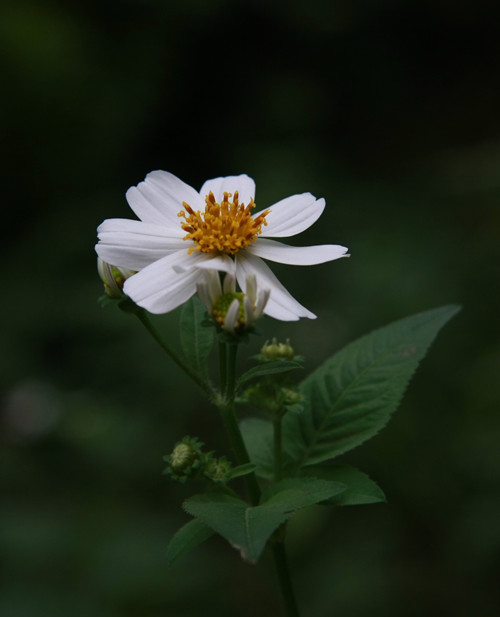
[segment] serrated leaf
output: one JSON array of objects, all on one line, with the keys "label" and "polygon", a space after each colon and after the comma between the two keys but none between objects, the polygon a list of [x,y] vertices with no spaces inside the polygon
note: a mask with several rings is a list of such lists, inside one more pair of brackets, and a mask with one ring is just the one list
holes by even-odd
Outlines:
[{"label": "serrated leaf", "polygon": [[180,317],[180,330],[181,344],[186,358],[188,362],[194,369],[196,373],[204,377],[206,376],[206,363],[214,342],[214,334],[213,329],[202,324],[205,318],[205,308],[197,297],[193,296],[189,301],[185,303],[182,309]]},{"label": "serrated leaf", "polygon": [[249,506],[245,501],[227,494],[215,493],[196,495],[184,502],[184,507],[187,512],[199,519],[230,542],[233,547],[240,551],[243,558],[253,563],[257,562],[268,540],[274,531],[292,515],[294,511],[330,498],[341,490],[339,483],[314,479],[310,479],[299,486],[280,490],[258,506]]},{"label": "serrated leaf", "polygon": [[192,519],[177,531],[172,538],[167,549],[167,564],[170,565],[177,559],[202,543],[214,535],[214,531],[208,526],[198,519]]},{"label": "serrated leaf", "polygon": [[304,411],[299,415],[288,414],[284,419],[284,449],[295,462],[297,468],[326,461],[354,448],[375,435],[386,423],[399,404],[413,373],[440,329],[460,308],[456,306],[447,306],[412,316],[393,323],[355,341],[335,355],[304,380],[300,387],[300,391],[304,398]]},{"label": "serrated leaf", "polygon": [[247,383],[251,380],[263,376],[288,372],[302,367],[302,365],[298,362],[286,360],[278,360],[274,361],[270,361],[252,368],[241,375],[237,381],[236,386],[238,390],[243,385]]},{"label": "serrated leaf", "polygon": [[[262,499],[269,503],[274,503],[275,496],[284,506],[291,505],[294,510],[336,498],[345,492],[346,488],[345,484],[339,481],[326,478],[317,477],[314,473],[293,478],[288,478],[280,481],[270,486],[262,495]],[[329,497],[325,497],[328,493]]]},{"label": "serrated leaf", "polygon": [[377,484],[366,474],[354,467],[346,465],[305,466],[302,471],[303,475],[342,483],[346,487],[342,493],[327,500],[327,505],[336,505],[340,506],[369,504],[383,502],[386,500],[383,492]]}]

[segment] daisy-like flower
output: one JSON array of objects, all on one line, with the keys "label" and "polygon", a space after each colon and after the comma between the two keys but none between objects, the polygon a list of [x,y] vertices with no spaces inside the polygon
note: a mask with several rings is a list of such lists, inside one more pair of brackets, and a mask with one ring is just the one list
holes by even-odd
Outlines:
[{"label": "daisy-like flower", "polygon": [[296,235],[308,228],[319,218],[325,207],[325,199],[317,199],[309,193],[298,194],[284,199],[253,215],[255,190],[255,182],[246,175],[223,177],[206,181],[198,192],[172,174],[164,171],[152,171],[138,186],[130,188],[126,194],[127,201],[140,220],[108,219],[99,226],[96,250],[102,261],[138,272],[124,282],[124,292],[137,304],[152,313],[166,313],[181,305],[196,292],[198,283],[203,282],[205,270],[217,270],[234,276],[245,294],[248,275],[255,275],[260,289],[268,289],[270,294],[263,312],[278,320],[293,321],[302,317],[315,318],[314,314],[294,299],[274,275],[263,259],[293,265],[314,265],[346,256],[347,248],[337,245],[321,245],[306,247],[293,247],[271,239]]}]

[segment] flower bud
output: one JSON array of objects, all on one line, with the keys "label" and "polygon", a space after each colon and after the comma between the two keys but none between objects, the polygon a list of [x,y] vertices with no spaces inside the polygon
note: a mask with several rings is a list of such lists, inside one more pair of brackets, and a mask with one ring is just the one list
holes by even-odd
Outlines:
[{"label": "flower bud", "polygon": [[203,474],[214,483],[223,484],[227,483],[231,477],[232,464],[224,457],[217,459],[214,457],[208,461]]},{"label": "flower bud", "polygon": [[99,275],[104,284],[105,293],[111,298],[119,298],[123,296],[123,286],[127,278],[136,273],[135,271],[111,265],[99,258],[98,257],[97,267]]},{"label": "flower bud", "polygon": [[264,360],[276,360],[278,359],[293,360],[295,356],[293,347],[292,347],[288,338],[285,343],[278,343],[276,338],[273,338],[271,342],[272,343],[266,342],[261,349],[261,355]]},{"label": "flower bud", "polygon": [[179,442],[175,446],[171,454],[162,458],[168,464],[164,472],[174,479],[184,482],[189,478],[194,476],[199,470],[203,460],[202,448],[203,444],[196,439],[186,436]]}]

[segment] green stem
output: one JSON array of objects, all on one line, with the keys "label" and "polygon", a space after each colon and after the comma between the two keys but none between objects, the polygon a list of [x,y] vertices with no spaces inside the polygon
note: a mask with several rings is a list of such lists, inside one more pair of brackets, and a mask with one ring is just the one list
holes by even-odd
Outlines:
[{"label": "green stem", "polygon": [[139,309],[134,312],[146,329],[160,346],[178,366],[182,370],[210,397],[212,396],[212,391],[208,384],[194,372],[174,350],[170,348],[167,344],[161,337],[150,321],[146,313],[143,309]]},{"label": "green stem", "polygon": [[281,479],[282,471],[282,418],[281,414],[274,418],[273,423],[273,436],[274,458],[274,478],[277,483]]},{"label": "green stem", "polygon": [[[229,441],[233,450],[238,465],[249,464],[250,460],[235,414],[234,405],[232,404],[222,406],[219,408]],[[260,498],[260,488],[254,473],[244,476],[252,503],[254,505],[258,505]]]},{"label": "green stem", "polygon": [[[237,461],[239,465],[249,463],[250,460],[235,413],[234,403],[235,393],[235,378],[237,345],[231,344],[227,350],[221,345],[219,349],[221,363],[228,361],[223,370],[225,379],[225,383],[221,383],[222,402],[219,408],[226,432]],[[287,617],[300,617],[296,602],[288,566],[284,545],[283,541],[276,541],[273,545],[273,551],[275,563]],[[275,475],[277,481],[281,476],[281,415],[274,423]],[[244,477],[252,504],[256,505],[260,502],[261,491],[255,474],[251,473]]]},{"label": "green stem", "polygon": [[227,361],[226,344],[219,341],[219,366],[220,386],[220,390],[221,394],[225,395],[227,387]]},{"label": "green stem", "polygon": [[[219,409],[230,444],[235,456],[238,465],[249,464],[250,460],[240,429],[236,416],[234,404],[235,394],[236,364],[237,344],[226,344],[222,343],[219,347],[219,354],[221,381],[221,401],[219,405]],[[258,505],[260,498],[260,488],[254,473],[245,476],[245,480],[250,497],[253,505]]]},{"label": "green stem", "polygon": [[235,396],[236,370],[236,359],[238,348],[237,344],[229,344],[228,347],[227,377],[226,390],[226,396],[231,402],[234,401]]},{"label": "green stem", "polygon": [[287,617],[300,617],[291,580],[284,544],[283,542],[279,541],[274,544],[273,551],[277,573],[284,602]]}]

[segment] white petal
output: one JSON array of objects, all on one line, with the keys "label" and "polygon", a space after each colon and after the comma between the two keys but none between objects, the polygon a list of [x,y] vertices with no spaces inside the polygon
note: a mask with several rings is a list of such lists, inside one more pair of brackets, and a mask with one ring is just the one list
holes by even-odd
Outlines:
[{"label": "white petal", "polygon": [[216,270],[218,267],[209,265],[211,263],[218,257],[216,255],[195,251],[187,255],[185,259],[180,261],[171,267],[178,273],[186,272],[194,268],[211,269]]},{"label": "white petal", "polygon": [[205,206],[196,190],[191,187],[172,174],[159,170],[148,174],[143,182],[134,187],[129,188],[126,194],[126,198],[130,206],[137,216],[144,222],[171,225],[182,230],[178,213],[183,210],[183,202],[186,201],[195,211]]},{"label": "white petal", "polygon": [[270,296],[270,289],[265,289],[260,291],[259,290],[259,294],[254,313],[254,318],[257,319],[261,316],[265,308]]},{"label": "white petal", "polygon": [[[205,256],[205,259],[200,261],[196,263],[196,268],[207,269],[213,269],[235,275],[235,262],[232,258],[225,254],[217,255],[214,254],[200,253]],[[201,252],[194,252],[193,255],[194,255]]]},{"label": "white petal", "polygon": [[226,332],[234,333],[235,329],[238,319],[240,304],[238,299],[234,299],[231,303],[227,311],[222,328]]},{"label": "white petal", "polygon": [[239,285],[244,291],[246,288],[246,277],[250,274],[255,274],[257,278],[259,288],[269,288],[270,294],[264,312],[274,318],[284,321],[294,321],[302,317],[313,319],[317,317],[294,299],[278,280],[266,264],[259,258],[252,255],[245,251],[239,251],[236,262],[237,266],[236,272]]},{"label": "white petal", "polygon": [[247,295],[245,295],[243,304],[244,308],[244,322],[247,326],[251,326],[257,319],[256,312],[252,303]]},{"label": "white petal", "polygon": [[[262,237],[288,237],[300,233],[311,226],[321,215],[325,206],[325,199],[316,199],[311,193],[305,193],[286,198],[269,207],[270,213],[266,216],[267,226],[263,226]],[[254,218],[259,215],[257,213]]]},{"label": "white petal", "polygon": [[212,303],[210,299],[210,295],[208,290],[208,286],[207,282],[203,281],[198,281],[196,287],[197,293],[200,300],[204,305],[207,310],[210,311],[212,307]]},{"label": "white petal", "polygon": [[206,281],[209,296],[210,300],[210,309],[217,298],[222,295],[222,288],[218,271],[214,270],[204,270],[203,273],[204,280]]},{"label": "white petal", "polygon": [[247,275],[246,280],[246,295],[252,303],[255,303],[257,298],[257,280],[255,274],[251,275]]},{"label": "white petal", "polygon": [[347,256],[347,248],[339,245],[320,245],[305,247],[293,247],[273,240],[260,238],[247,249],[247,252],[262,258],[281,263],[292,265],[311,265],[323,263]]},{"label": "white petal", "polygon": [[223,290],[224,294],[233,293],[235,293],[236,289],[236,279],[234,274],[226,274],[224,278],[223,286]]},{"label": "white petal", "polygon": [[204,198],[211,190],[219,204],[222,199],[224,191],[234,195],[237,190],[239,194],[239,202],[247,205],[255,196],[255,181],[245,174],[237,176],[222,177],[208,180],[203,184],[199,194]]},{"label": "white petal", "polygon": [[139,270],[159,259],[186,247],[186,243],[177,234],[172,234],[168,228],[158,225],[148,224],[138,221],[123,219],[107,219],[98,228],[98,234],[99,242],[96,246],[96,253],[105,261],[113,265],[134,270]]},{"label": "white petal", "polygon": [[185,234],[184,230],[162,224],[147,223],[130,219],[116,219],[106,219],[98,226],[97,230],[98,234],[101,232],[136,232],[143,235],[158,236],[169,238],[183,238]]},{"label": "white petal", "polygon": [[150,265],[131,277],[125,282],[124,291],[130,297],[140,306],[152,313],[158,314],[169,312],[187,301],[196,291],[196,285],[200,278],[200,273],[196,268],[180,274],[173,269],[173,265],[187,258],[187,251],[179,251],[179,252],[163,258]]}]

